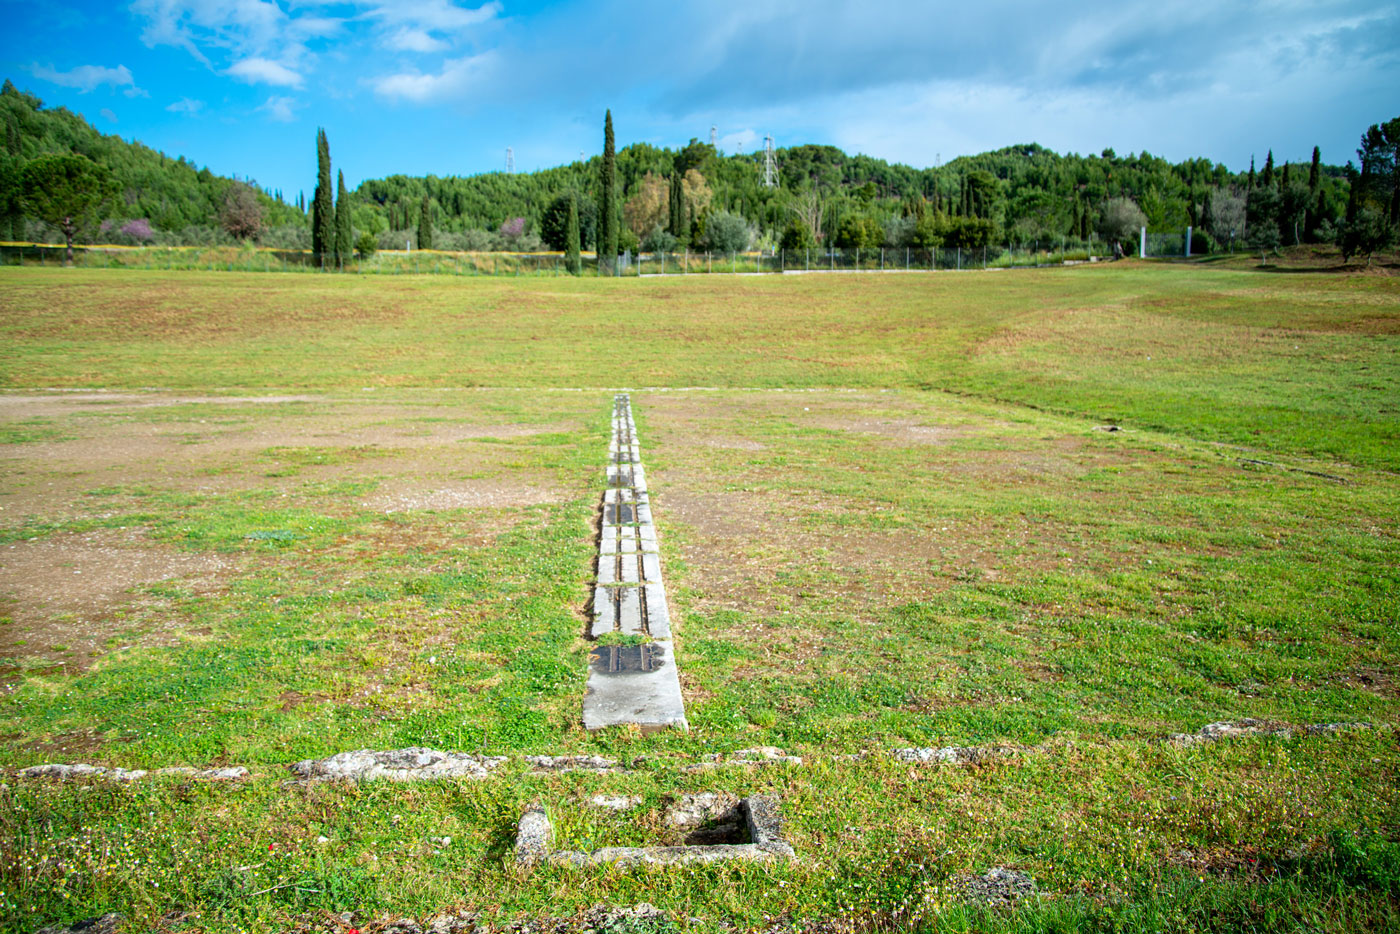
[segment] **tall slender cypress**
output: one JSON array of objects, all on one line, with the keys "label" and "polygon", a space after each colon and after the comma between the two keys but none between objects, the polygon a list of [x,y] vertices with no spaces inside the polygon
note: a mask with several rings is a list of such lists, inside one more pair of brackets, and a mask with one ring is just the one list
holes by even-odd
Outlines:
[{"label": "tall slender cypress", "polygon": [[601,172],[599,198],[598,241],[597,251],[600,270],[614,271],[618,248],[619,228],[616,185],[615,140],[610,108],[605,114],[605,136]]},{"label": "tall slender cypress", "polygon": [[1261,184],[1265,187],[1272,187],[1274,180],[1274,162],[1271,148],[1268,152],[1265,165],[1261,177]]},{"label": "tall slender cypress", "polygon": [[333,260],[334,240],[334,208],[331,175],[331,162],[327,137],[323,128],[318,128],[317,139],[318,177],[312,208],[312,243],[313,261],[323,269],[329,257]]},{"label": "tall slender cypress", "polygon": [[565,264],[569,273],[576,276],[581,273],[580,236],[577,200],[577,195],[570,195],[566,225]]},{"label": "tall slender cypress", "polygon": [[1313,153],[1308,182],[1309,196],[1304,221],[1304,234],[1312,242],[1313,233],[1320,223],[1322,212],[1322,205],[1320,189],[1320,148],[1315,145]]},{"label": "tall slender cypress", "polygon": [[433,249],[433,233],[431,207],[429,195],[425,194],[422,201],[417,231],[418,241],[418,249]]},{"label": "tall slender cypress", "polygon": [[669,189],[668,231],[674,236],[680,237],[682,233],[683,217],[684,212],[683,205],[683,190],[680,177],[678,173],[673,172]]},{"label": "tall slender cypress", "polygon": [[344,264],[352,259],[352,224],[351,209],[342,171],[339,171],[337,182],[337,194],[335,220],[335,253],[337,266],[343,268]]},{"label": "tall slender cypress", "polygon": [[1247,190],[1253,190],[1255,186],[1256,182],[1255,161],[1253,155],[1251,157],[1250,167],[1248,175]]}]

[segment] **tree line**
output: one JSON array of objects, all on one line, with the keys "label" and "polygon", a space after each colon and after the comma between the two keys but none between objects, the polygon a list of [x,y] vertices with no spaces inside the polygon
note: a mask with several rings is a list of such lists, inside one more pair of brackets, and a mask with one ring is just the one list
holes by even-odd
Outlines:
[{"label": "tree line", "polygon": [[77,156],[93,164],[92,189],[103,193],[90,218],[69,219],[75,237],[119,242],[198,243],[251,240],[278,247],[308,248],[327,266],[378,248],[568,250],[576,226],[579,250],[677,250],[945,248],[1131,238],[1139,227],[1170,233],[1192,226],[1198,253],[1246,244],[1261,249],[1310,242],[1338,242],[1346,256],[1371,253],[1394,242],[1400,217],[1400,117],[1364,132],[1355,163],[1326,164],[1315,146],[1310,162],[1277,164],[1269,151],[1261,169],[1238,173],[1204,158],[1174,163],[1150,154],[1059,154],[1035,144],[1013,146],[920,169],[814,144],[778,149],[779,183],[764,185],[761,153],[725,154],[697,140],[675,150],[639,144],[616,148],[611,113],[605,115],[602,155],[533,173],[371,178],[350,191],[331,172],[327,134],[317,130],[317,182],[309,205],[300,193],[292,202],[247,180],[225,178],[119,137],[103,135],[65,108],[50,109],[6,80],[0,96],[6,143],[0,158],[0,235],[19,240],[64,233],[61,225],[39,211],[26,165],[43,156]]}]

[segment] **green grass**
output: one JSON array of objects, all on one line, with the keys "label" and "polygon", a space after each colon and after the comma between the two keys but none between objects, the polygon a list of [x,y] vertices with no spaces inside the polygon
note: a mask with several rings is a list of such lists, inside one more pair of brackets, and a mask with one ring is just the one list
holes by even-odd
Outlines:
[{"label": "green grass", "polygon": [[[80,569],[133,556],[215,570],[152,580],[79,609],[0,604],[0,766],[76,760],[129,767],[248,764],[257,775],[244,785],[7,782],[0,794],[0,931],[25,931],[114,909],[161,929],[281,931],[324,910],[400,916],[465,906],[496,920],[647,900],[699,925],[813,924],[855,913],[875,924],[953,930],[1396,930],[1400,573],[1397,387],[1400,308],[1393,279],[1121,265],[1112,268],[987,274],[636,281],[374,279],[16,269],[0,270],[0,380],[11,389],[0,425],[0,544],[16,559],[53,548]],[[663,387],[632,392],[661,541],[691,732],[588,734],[580,727],[596,502],[612,392],[599,384]],[[549,804],[563,846],[583,848],[654,840],[670,796],[703,789],[780,795],[797,864],[603,872],[511,866],[511,834],[522,807]],[[638,770],[612,775],[528,776],[518,760],[484,783],[283,787],[283,763],[346,750],[410,745],[502,754],[575,752],[646,758]],[[1376,724],[1372,731],[1175,749],[1162,736],[1235,717]],[[962,904],[949,880],[994,865],[1031,872],[1048,898],[1004,915]],[[893,746],[996,743],[1039,749],[977,768],[911,768],[882,754]],[[805,767],[685,773],[700,756],[765,743],[805,756]],[[637,813],[615,818],[580,806],[594,793],[641,795]],[[29,392],[40,387],[149,387],[163,391],[92,397]],[[55,669],[94,624],[107,642],[85,662]]]}]

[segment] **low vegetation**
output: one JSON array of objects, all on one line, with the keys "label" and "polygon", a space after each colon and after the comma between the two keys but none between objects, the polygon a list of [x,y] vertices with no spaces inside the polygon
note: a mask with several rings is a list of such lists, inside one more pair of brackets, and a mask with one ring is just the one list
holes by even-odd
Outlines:
[{"label": "low vegetation", "polygon": [[[668,913],[656,926],[993,930],[1385,930],[1400,924],[1397,644],[1400,484],[1396,477],[1397,287],[1392,277],[1116,263],[1112,268],[964,274],[640,280],[372,278],[9,268],[0,273],[1,437],[0,604],[0,766],[70,761],[129,767],[248,765],[253,777],[230,785],[170,777],[131,783],[6,778],[0,811],[0,931],[22,931],[119,909],[151,930],[345,930],[375,919],[473,910],[488,924],[649,901]],[[613,386],[631,385],[670,590],[690,733],[589,735],[579,727],[594,519]],[[510,835],[528,803],[547,802],[563,848],[628,845],[666,838],[661,812],[676,794],[706,790],[779,795],[797,862],[619,871],[513,866]],[[413,745],[515,757],[480,783],[287,785],[286,762],[348,750]],[[1292,723],[1368,723],[1371,728],[1175,745],[1169,735],[1245,717]],[[1007,910],[967,901],[963,882],[995,866],[1030,874],[1041,896]],[[633,766],[614,773],[528,774],[521,754],[603,754]],[[705,755],[761,745],[781,746],[805,764],[687,771]],[[978,765],[913,765],[889,754],[898,747],[1004,747]],[[637,810],[612,815],[587,806],[593,795],[639,796]]]}]

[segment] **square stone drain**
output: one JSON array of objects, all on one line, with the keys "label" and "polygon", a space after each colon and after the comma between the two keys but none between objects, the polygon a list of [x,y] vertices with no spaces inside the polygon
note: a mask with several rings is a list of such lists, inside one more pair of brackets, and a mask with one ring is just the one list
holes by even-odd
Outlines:
[{"label": "square stone drain", "polygon": [[515,848],[516,863],[526,865],[545,863],[580,866],[612,865],[670,865],[738,860],[794,859],[794,851],[782,838],[782,822],[776,797],[753,795],[739,800],[731,807],[713,816],[709,826],[688,835],[686,846],[607,847],[591,852],[552,850],[553,827],[543,806],[531,806],[519,820]]}]

